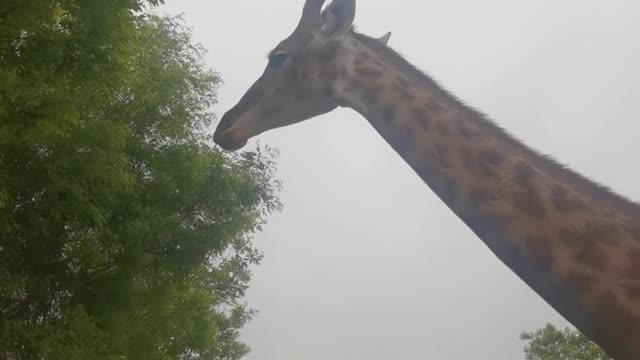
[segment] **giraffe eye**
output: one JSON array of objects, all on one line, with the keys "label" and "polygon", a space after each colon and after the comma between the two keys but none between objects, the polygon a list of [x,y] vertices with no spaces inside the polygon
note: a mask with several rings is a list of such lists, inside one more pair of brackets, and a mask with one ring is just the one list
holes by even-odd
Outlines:
[{"label": "giraffe eye", "polygon": [[269,67],[276,69],[282,66],[288,57],[288,54],[282,51],[281,51],[273,53],[269,57]]}]

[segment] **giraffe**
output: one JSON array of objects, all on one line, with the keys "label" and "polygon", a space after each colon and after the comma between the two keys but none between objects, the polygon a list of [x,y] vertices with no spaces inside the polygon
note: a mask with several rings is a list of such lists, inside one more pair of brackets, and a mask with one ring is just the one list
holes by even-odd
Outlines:
[{"label": "giraffe", "polygon": [[364,117],[383,138],[448,207],[455,213],[499,259],[560,314],[614,358],[620,360],[640,360],[640,205],[622,197],[522,143],[484,115],[461,101],[411,64],[387,45],[390,33],[376,39],[358,32],[354,27],[356,0],[334,0],[324,8],[325,0],[306,0],[296,29],[270,52],[266,69],[235,106],[223,115],[214,134],[214,141],[223,149],[233,151],[241,149],[249,139],[269,130],[294,124],[329,112],[338,107],[350,108]]}]

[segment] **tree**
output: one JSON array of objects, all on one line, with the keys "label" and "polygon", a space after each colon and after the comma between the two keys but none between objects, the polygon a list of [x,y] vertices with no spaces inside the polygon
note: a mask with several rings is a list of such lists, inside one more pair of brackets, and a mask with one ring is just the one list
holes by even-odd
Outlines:
[{"label": "tree", "polygon": [[560,330],[551,324],[547,324],[544,328],[531,332],[525,332],[520,336],[521,340],[526,341],[525,352],[525,360],[611,360],[604,351],[578,331],[567,328]]},{"label": "tree", "polygon": [[220,76],[202,65],[203,50],[193,42],[179,18],[160,18],[143,12],[144,2],[133,0],[99,1],[88,0],[7,0],[0,2],[0,358],[11,360],[45,359],[239,359],[249,350],[238,338],[238,331],[254,314],[242,300],[250,277],[250,266],[260,263],[261,253],[251,244],[251,237],[263,224],[269,214],[282,208],[277,196],[281,185],[274,177],[276,152],[265,146],[233,156],[212,147],[208,132],[215,115],[211,112]]}]

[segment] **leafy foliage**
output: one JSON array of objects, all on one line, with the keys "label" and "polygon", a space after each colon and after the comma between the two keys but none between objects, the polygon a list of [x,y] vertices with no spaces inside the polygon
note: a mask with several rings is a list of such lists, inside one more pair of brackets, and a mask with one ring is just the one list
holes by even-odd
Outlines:
[{"label": "leafy foliage", "polygon": [[525,349],[525,356],[526,360],[611,360],[604,351],[579,332],[568,328],[561,330],[550,324],[548,324],[543,328],[533,332],[525,332],[521,335],[521,339],[527,342]]},{"label": "leafy foliage", "polygon": [[242,301],[250,277],[249,266],[259,263],[262,254],[251,245],[251,235],[260,229],[268,214],[282,208],[277,196],[281,185],[274,178],[276,151],[266,148],[231,156],[212,146],[206,133],[215,117],[211,112],[220,76],[202,66],[202,49],[194,44],[179,19],[155,17],[142,12],[145,3],[135,0],[4,0],[0,5],[0,358],[7,359],[239,359],[249,350],[238,338],[238,331],[254,314]]}]

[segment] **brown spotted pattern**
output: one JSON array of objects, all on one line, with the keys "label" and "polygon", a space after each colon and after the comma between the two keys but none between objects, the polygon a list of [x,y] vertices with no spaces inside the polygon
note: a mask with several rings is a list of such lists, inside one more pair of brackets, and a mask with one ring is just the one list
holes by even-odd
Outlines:
[{"label": "brown spotted pattern", "polygon": [[460,152],[462,160],[464,167],[467,171],[473,171],[473,169],[475,165],[475,159],[474,155],[471,150],[467,147],[463,145],[460,149]]},{"label": "brown spotted pattern", "polygon": [[440,134],[441,135],[446,138],[450,138],[452,135],[452,133],[449,127],[446,123],[442,122],[438,122],[436,128],[437,126],[437,129]]},{"label": "brown spotted pattern", "polygon": [[563,226],[558,229],[557,234],[558,238],[562,241],[566,243],[570,248],[577,248],[582,246],[585,241],[585,235],[580,231],[574,227]]},{"label": "brown spotted pattern", "polygon": [[418,107],[414,107],[412,110],[415,119],[418,123],[419,124],[422,131],[425,132],[429,130],[430,125],[430,121],[425,111],[422,109]]},{"label": "brown spotted pattern", "polygon": [[438,163],[444,168],[448,168],[452,165],[450,165],[449,152],[449,148],[447,145],[443,144],[436,144],[435,147],[435,156]]},{"label": "brown spotted pattern", "polygon": [[393,84],[394,89],[396,92],[398,94],[406,100],[413,100],[415,97],[409,89],[400,82],[397,82]]},{"label": "brown spotted pattern", "polygon": [[474,129],[468,125],[464,124],[461,124],[459,128],[459,133],[465,140],[470,141],[480,136],[480,132],[476,129]]},{"label": "brown spotted pattern", "polygon": [[609,325],[608,327],[613,333],[612,335],[619,339],[622,343],[626,343],[640,330],[638,327],[639,322],[637,317],[634,318],[620,303],[616,295],[608,291],[601,299],[597,306],[603,310],[603,314],[607,314],[603,318],[604,322]]},{"label": "brown spotted pattern", "polygon": [[631,235],[634,240],[638,242],[639,246],[640,244],[640,223],[635,223],[637,224],[628,224],[624,226],[624,228],[629,235]]},{"label": "brown spotted pattern", "polygon": [[476,159],[476,167],[479,172],[486,177],[495,178],[499,176],[499,167],[504,160],[504,156],[494,149],[484,149],[477,152]]},{"label": "brown spotted pattern", "polygon": [[356,67],[355,71],[357,75],[365,78],[369,78],[376,79],[381,77],[382,75],[382,71],[378,69],[374,68],[366,67]]},{"label": "brown spotted pattern", "polygon": [[492,192],[482,189],[473,187],[469,196],[469,201],[472,206],[477,207],[488,202],[492,202],[498,199],[497,198],[496,195]]},{"label": "brown spotted pattern", "polygon": [[633,249],[629,254],[630,261],[632,265],[631,265],[628,275],[633,278],[640,278],[640,249]]},{"label": "brown spotted pattern", "polygon": [[519,188],[514,194],[513,201],[515,207],[523,211],[528,215],[535,218],[543,218],[547,216],[547,211],[544,203],[539,191],[536,187],[533,182],[536,172],[529,164],[521,160],[516,166],[514,173],[514,177],[516,184]]},{"label": "brown spotted pattern", "polygon": [[551,202],[557,210],[563,212],[584,211],[589,210],[585,202],[574,195],[570,194],[566,186],[561,184],[555,183],[557,184],[553,184],[551,192]]},{"label": "brown spotted pattern", "polygon": [[[637,282],[625,288],[622,294],[635,302],[640,317],[640,225],[631,224],[624,227],[604,215],[602,221],[581,221],[581,216],[596,217],[592,200],[583,193],[574,191],[570,183],[555,180],[539,168],[537,160],[528,159],[525,152],[512,149],[514,142],[500,142],[490,126],[474,124],[470,117],[455,118],[461,111],[451,108],[456,101],[441,98],[441,92],[433,92],[393,70],[393,66],[384,61],[375,61],[375,54],[362,54],[356,58],[353,76],[366,104],[372,105],[377,115],[369,119],[395,149],[454,211],[460,206],[468,206],[478,212],[477,216],[467,217],[468,225],[477,230],[479,236],[494,234],[493,226],[502,227],[511,237],[512,244],[504,245],[518,250],[536,269],[554,282],[562,280],[560,288],[576,297],[571,299],[578,306],[584,301],[584,311],[597,311],[593,314],[621,339],[631,338],[638,331],[639,322],[624,323],[632,315],[612,289],[599,285],[601,277],[624,273]],[[616,255],[624,264],[619,266],[609,254],[611,248],[625,246],[629,239],[635,239],[639,247]],[[505,250],[503,261],[517,273],[530,269],[515,261],[518,257]],[[505,219],[492,225],[483,225],[481,219]],[[600,334],[600,330],[586,329],[587,333]],[[551,296],[548,301],[568,301]],[[488,242],[496,240],[482,238]]]},{"label": "brown spotted pattern", "polygon": [[581,245],[575,248],[575,258],[578,263],[586,265],[591,270],[602,272],[606,270],[608,266],[608,259],[606,251],[599,242],[586,240],[588,241],[582,241]]},{"label": "brown spotted pattern", "polygon": [[551,266],[553,259],[552,249],[552,245],[550,241],[544,237],[534,234],[530,233],[525,236],[525,244],[527,251],[536,263],[544,269],[548,270]]},{"label": "brown spotted pattern", "polygon": [[569,288],[573,290],[576,294],[581,295],[588,293],[594,281],[593,277],[586,273],[574,271],[567,276],[566,283]]},{"label": "brown spotted pattern", "polygon": [[628,296],[633,300],[640,300],[640,284],[638,285],[634,285],[630,286],[627,290]]}]

